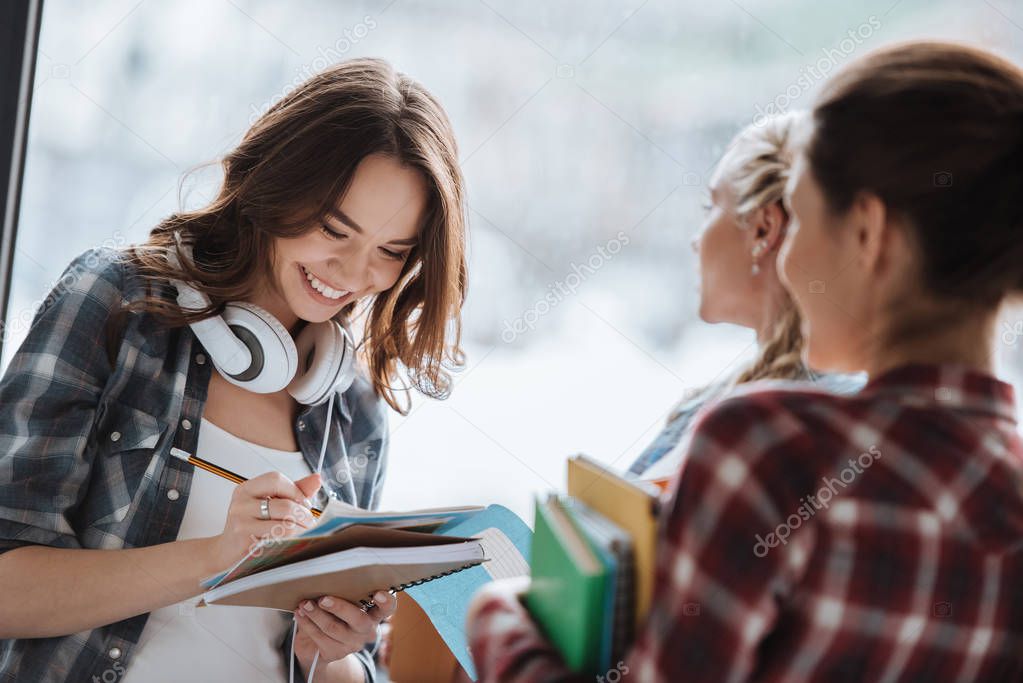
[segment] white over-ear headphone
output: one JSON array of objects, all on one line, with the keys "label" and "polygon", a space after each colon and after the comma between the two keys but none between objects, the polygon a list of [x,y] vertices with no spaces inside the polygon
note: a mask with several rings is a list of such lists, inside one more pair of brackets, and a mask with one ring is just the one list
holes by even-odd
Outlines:
[{"label": "white over-ear headphone", "polygon": [[[273,393],[285,388],[299,403],[319,406],[335,393],[347,390],[354,380],[356,372],[355,346],[348,331],[335,320],[307,324],[294,341],[284,326],[269,312],[251,303],[237,301],[227,303],[223,314],[205,319],[190,325],[220,374],[231,383],[256,393]],[[178,290],[177,302],[183,309],[198,310],[208,307],[211,302],[206,295],[185,282],[172,279],[171,284]],[[184,253],[191,259],[191,247],[181,243],[179,234],[175,233],[175,238]],[[172,248],[167,257],[171,264],[181,268]]]}]

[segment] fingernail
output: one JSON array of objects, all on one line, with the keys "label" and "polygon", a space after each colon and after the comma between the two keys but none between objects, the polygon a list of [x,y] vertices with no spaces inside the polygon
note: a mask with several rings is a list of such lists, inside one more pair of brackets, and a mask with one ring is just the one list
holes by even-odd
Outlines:
[{"label": "fingernail", "polygon": [[303,609],[307,611],[307,612],[311,612],[313,610],[314,606],[312,602],[307,600],[302,605]]},{"label": "fingernail", "polygon": [[328,607],[329,607],[333,604],[333,600],[329,597],[323,597],[320,601],[321,606]]},{"label": "fingernail", "polygon": [[311,500],[307,498],[303,501],[306,507],[311,508],[313,504]]},{"label": "fingernail", "polygon": [[385,602],[390,598],[389,594],[384,592],[379,591],[373,595],[373,599],[374,597],[374,602],[378,603]]}]

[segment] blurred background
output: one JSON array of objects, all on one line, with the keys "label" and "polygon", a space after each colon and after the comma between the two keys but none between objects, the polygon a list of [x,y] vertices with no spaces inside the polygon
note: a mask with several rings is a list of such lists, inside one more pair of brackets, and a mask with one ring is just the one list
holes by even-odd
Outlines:
[{"label": "blurred background", "polygon": [[[954,38],[985,46],[1023,62],[1023,7],[1008,0],[886,0],[839,4],[796,0],[583,2],[394,0],[359,2],[243,0],[45,0],[43,11],[11,294],[4,328],[3,367],[23,338],[32,314],[71,259],[86,248],[142,241],[161,218],[182,206],[200,206],[210,199],[220,179],[216,165],[186,176],[190,168],[215,159],[238,142],[253,120],[302,80],[332,63],[355,56],[381,56],[424,83],[444,104],[455,126],[469,191],[471,282],[464,318],[467,362],[446,402],[415,398],[408,416],[393,415],[390,470],[382,506],[393,508],[499,502],[530,520],[532,495],[563,487],[565,457],[579,451],[624,469],[658,431],[671,407],[689,391],[737,370],[754,353],[754,334],[736,327],[703,325],[696,317],[696,259],[689,245],[700,228],[706,180],[730,136],[759,116],[809,105],[825,75],[873,47],[912,37]],[[1023,390],[1023,313],[1002,322],[997,353],[1002,372]]]}]

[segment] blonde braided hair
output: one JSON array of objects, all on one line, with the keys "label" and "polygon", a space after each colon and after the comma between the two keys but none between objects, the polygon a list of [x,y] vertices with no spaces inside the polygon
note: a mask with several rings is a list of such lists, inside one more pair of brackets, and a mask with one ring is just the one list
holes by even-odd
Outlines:
[{"label": "blonde braided hair", "polygon": [[[724,183],[733,189],[736,200],[736,211],[740,226],[745,227],[750,216],[760,208],[782,201],[792,164],[792,140],[797,128],[808,117],[804,111],[786,113],[746,127],[732,141],[716,168],[712,184]],[[800,316],[790,296],[783,291],[778,317],[768,337],[762,341],[756,358],[729,383],[729,387],[761,379],[807,379],[812,375],[802,359],[803,341]]]}]

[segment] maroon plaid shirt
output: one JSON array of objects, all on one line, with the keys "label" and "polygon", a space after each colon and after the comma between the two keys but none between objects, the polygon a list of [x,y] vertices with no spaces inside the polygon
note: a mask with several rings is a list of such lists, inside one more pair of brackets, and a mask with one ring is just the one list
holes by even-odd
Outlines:
[{"label": "maroon plaid shirt", "polygon": [[[980,372],[953,366],[908,365],[877,376],[857,395],[841,397],[786,383],[758,384],[716,404],[698,419],[687,443],[686,465],[674,488],[663,524],[653,609],[629,657],[598,680],[680,681],[1023,681],[1023,446],[1017,431],[1012,387]],[[552,681],[570,677],[514,599],[493,597],[485,601],[469,629],[481,681]]]}]

